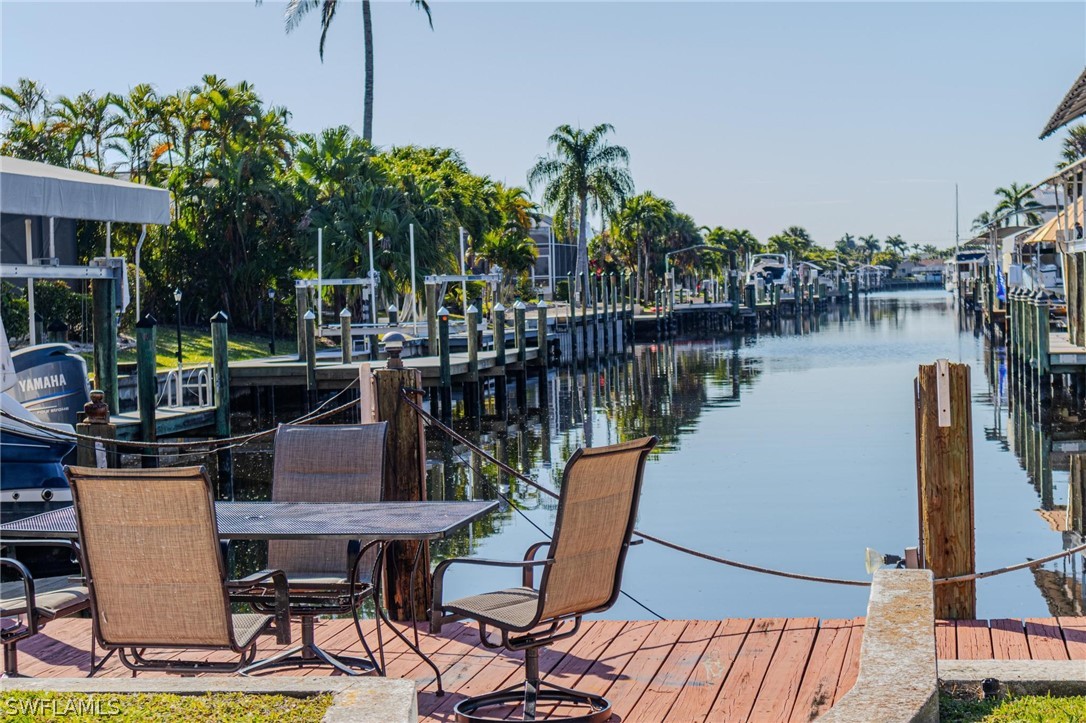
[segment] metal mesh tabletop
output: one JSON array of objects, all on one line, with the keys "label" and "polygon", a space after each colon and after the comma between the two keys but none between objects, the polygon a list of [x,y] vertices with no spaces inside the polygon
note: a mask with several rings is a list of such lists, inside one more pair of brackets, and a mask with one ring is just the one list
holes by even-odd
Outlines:
[{"label": "metal mesh tabletop", "polygon": [[[304,503],[278,502],[216,502],[218,535],[224,539],[306,539],[319,538],[342,539],[375,538],[387,540],[428,540],[439,539],[498,508],[497,501],[465,501],[458,502]],[[67,507],[0,525],[0,537],[77,538],[74,509]]]}]

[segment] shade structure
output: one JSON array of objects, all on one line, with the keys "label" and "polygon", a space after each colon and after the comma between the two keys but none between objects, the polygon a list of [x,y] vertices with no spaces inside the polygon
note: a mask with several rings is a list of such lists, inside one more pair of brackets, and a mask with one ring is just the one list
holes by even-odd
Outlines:
[{"label": "shade structure", "polygon": [[1082,72],[1057,108],[1041,133],[1040,138],[1044,139],[1065,125],[1086,114],[1086,67]]},{"label": "shade structure", "polygon": [[133,183],[95,174],[68,169],[37,162],[0,156],[0,213],[18,215],[146,224],[165,225],[170,223],[170,196],[167,190]]},{"label": "shade structure", "polygon": [[1029,245],[1043,243],[1054,243],[1058,240],[1056,232],[1073,230],[1075,221],[1083,218],[1083,198],[1079,197],[1070,208],[1066,208],[1036,230],[1022,244]]}]

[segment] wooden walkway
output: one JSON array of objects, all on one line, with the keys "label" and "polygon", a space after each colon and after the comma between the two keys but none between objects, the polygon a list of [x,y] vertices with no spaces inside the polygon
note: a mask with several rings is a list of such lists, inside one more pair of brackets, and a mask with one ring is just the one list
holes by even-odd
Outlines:
[{"label": "wooden walkway", "polygon": [[[771,618],[712,621],[592,621],[584,623],[578,634],[547,649],[541,657],[541,669],[552,682],[605,695],[614,705],[613,721],[810,721],[827,710],[851,688],[857,676],[864,619]],[[438,636],[420,634],[422,648],[442,670],[447,694],[435,696],[432,672],[397,639],[384,636],[389,676],[418,680],[420,721],[452,721],[452,707],[463,698],[522,681],[521,655],[504,651],[497,653],[481,648],[473,625],[451,624]],[[943,659],[1086,659],[1086,618],[940,622],[937,626],[937,649]],[[73,677],[87,674],[90,620],[73,619],[50,622],[42,633],[20,645],[20,672],[37,677]],[[319,621],[317,642],[329,650],[362,653],[350,619]],[[328,667],[280,670],[275,675],[329,675]],[[112,659],[99,675],[115,678],[131,674]],[[261,640],[260,657],[278,650],[270,636]],[[367,635],[373,631],[373,621],[366,621]]]}]

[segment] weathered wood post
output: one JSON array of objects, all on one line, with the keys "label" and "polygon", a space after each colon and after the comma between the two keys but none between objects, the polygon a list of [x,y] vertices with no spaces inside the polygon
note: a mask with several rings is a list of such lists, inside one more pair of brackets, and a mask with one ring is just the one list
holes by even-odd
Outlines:
[{"label": "weathered wood post", "polygon": [[438,315],[438,288],[436,283],[431,283],[427,282],[425,285],[425,291],[427,326],[427,348],[429,356],[435,356],[438,352],[438,323],[437,319]]},{"label": "weathered wood post", "polygon": [[548,306],[545,300],[540,299],[537,305],[537,347],[538,351],[537,366],[539,378],[539,393],[541,401],[545,401],[547,396],[547,388],[549,361],[549,349],[547,320]]},{"label": "weathered wood post", "polygon": [[[137,365],[137,398],[140,422],[141,441],[153,442],[157,441],[156,413],[157,392],[156,333],[156,319],[147,313],[136,325]],[[147,468],[158,467],[158,460],[153,448],[144,448],[140,466]]]},{"label": "weathered wood post", "polygon": [[440,368],[439,389],[441,412],[441,418],[447,424],[451,423],[452,415],[452,392],[449,334],[449,311],[443,306],[437,310],[438,338],[438,348]]},{"label": "weathered wood post", "polygon": [[[389,358],[389,368],[375,371],[375,382],[378,420],[389,422],[386,445],[383,499],[387,501],[426,501],[425,440],[421,418],[402,398],[400,389],[415,390],[421,388],[422,378],[420,370],[402,368],[402,362]],[[390,542],[386,557],[386,604],[390,617],[395,620],[425,619],[428,602],[431,598],[429,544],[412,541]],[[416,550],[422,544],[418,568],[419,574],[411,579]],[[418,392],[409,392],[416,404],[422,404]],[[413,585],[415,608],[411,609]]]},{"label": "weathered wood post", "polygon": [[[228,316],[222,311],[218,311],[211,319],[212,352],[214,377],[215,427],[216,437],[225,438],[231,436],[230,405],[230,376],[228,358]],[[217,451],[217,460],[219,471],[219,495],[225,499],[234,500],[234,489],[232,473],[232,452],[228,449]]]},{"label": "weathered wood post", "polygon": [[117,358],[118,336],[114,313],[116,280],[112,277],[97,278],[92,281],[93,329],[93,365],[95,377],[95,385],[105,394],[104,399],[111,413],[117,413],[119,409],[119,392]]},{"label": "weathered wood post", "polygon": [[494,380],[495,408],[495,414],[502,420],[507,419],[507,393],[505,311],[504,305],[499,302],[494,305],[492,310],[494,321],[493,337],[495,352],[495,369],[497,373]]},{"label": "weathered wood post", "polygon": [[482,392],[479,379],[479,366],[478,359],[479,337],[478,326],[480,313],[478,308],[473,304],[466,309],[468,366],[467,377],[463,387],[466,415],[475,420],[481,419],[482,413]]},{"label": "weathered wood post", "polygon": [[622,322],[622,318],[619,313],[619,297],[622,295],[621,284],[615,272],[611,272],[609,283],[610,287],[612,330],[612,352],[617,353],[621,347],[620,345],[621,333],[620,327]]},{"label": "weathered wood post", "polygon": [[351,312],[345,306],[339,314],[340,326],[341,348],[341,361],[345,364],[351,364],[353,355],[353,343],[351,317]]},{"label": "weathered wood post", "polygon": [[526,372],[527,360],[526,337],[526,306],[522,300],[517,300],[514,306],[514,317],[516,350],[516,368],[514,372],[517,405],[519,414],[525,414],[527,405]]},{"label": "weathered wood post", "polygon": [[312,410],[316,406],[317,392],[316,353],[316,314],[311,309],[303,316],[304,328],[304,356],[306,367],[307,412]]},{"label": "weathered wood post", "polygon": [[600,298],[602,309],[602,340],[601,342],[603,354],[608,355],[612,349],[611,340],[611,318],[608,299],[608,279],[606,274],[600,274],[599,279]]},{"label": "weathered wood post", "polygon": [[570,336],[571,362],[575,365],[577,361],[578,354],[577,333],[577,326],[576,305],[571,303],[569,309],[569,316],[567,320],[567,324]]},{"label": "weathered wood post", "polygon": [[661,340],[662,327],[661,322],[661,311],[660,307],[661,299],[661,292],[658,287],[654,292],[654,306],[655,314],[656,336],[657,341]]},{"label": "weathered wood post", "polygon": [[[85,404],[83,421],[75,425],[78,434],[110,440],[116,439],[116,426],[110,422],[110,410],[105,401],[105,395],[103,391],[95,389],[90,392],[90,401]],[[86,467],[113,468],[119,467],[117,447],[109,443],[96,441],[92,443],[80,443],[77,447],[77,465]]]},{"label": "weathered wood post", "polygon": [[309,309],[308,296],[308,291],[301,281],[297,281],[295,287],[296,317],[296,340],[297,356],[298,360],[305,360],[305,316]]},{"label": "weathered wood post", "polygon": [[394,327],[398,326],[399,322],[398,313],[398,307],[394,304],[390,304],[387,310],[389,321],[389,326]]},{"label": "weathered wood post", "polygon": [[[970,377],[968,365],[951,363],[941,358],[934,364],[920,366],[915,384],[916,412],[917,468],[920,506],[920,553],[924,568],[931,569],[936,579],[975,573],[973,454],[971,430]],[[935,616],[944,619],[974,619],[976,612],[976,581],[935,585]]]},{"label": "weathered wood post", "polygon": [[620,320],[621,338],[621,348],[624,354],[630,337],[628,310],[628,303],[631,299],[630,295],[632,291],[629,286],[629,282],[630,274],[627,272],[621,291],[621,316]]}]

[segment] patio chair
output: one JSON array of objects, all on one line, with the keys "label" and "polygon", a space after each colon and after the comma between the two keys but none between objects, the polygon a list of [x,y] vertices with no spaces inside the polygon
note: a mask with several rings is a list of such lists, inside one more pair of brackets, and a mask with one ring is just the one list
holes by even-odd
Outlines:
[{"label": "patio chair", "polygon": [[[18,671],[18,643],[35,635],[49,621],[79,613],[90,608],[87,590],[81,579],[67,576],[34,577],[24,563],[12,557],[1,557],[0,567],[13,571],[15,579],[0,583],[0,618],[5,618],[0,634],[4,650],[3,678],[24,677]],[[4,547],[66,547],[71,549],[74,560],[78,561],[78,546],[74,541],[56,540],[4,540]],[[88,678],[95,673],[105,661],[96,662],[95,650],[92,636],[90,656],[91,662]]]},{"label": "patio chair", "polygon": [[[598,722],[609,718],[611,706],[605,698],[540,681],[539,648],[576,634],[583,615],[608,610],[618,597],[624,563],[636,516],[645,462],[657,439],[649,437],[611,446],[577,450],[566,464],[552,540],[529,547],[522,563],[468,558],[444,560],[434,571],[431,632],[439,633],[443,623],[467,618],[477,620],[483,647],[525,651],[525,683],[460,701],[455,708],[458,721],[495,720],[477,712],[522,704],[524,720],[534,720],[538,701],[568,704],[590,709],[585,715],[553,719]],[[444,574],[454,564],[510,567],[522,570],[522,586],[443,602],[442,595]],[[489,641],[488,626],[501,632],[501,645]],[[533,585],[533,568],[543,567],[538,588]],[[536,553],[545,546],[549,549],[545,559],[535,560]]]},{"label": "patio chair", "polygon": [[[299,646],[258,662],[245,670],[247,674],[274,667],[304,665],[322,662],[347,675],[380,670],[361,629],[359,610],[364,600],[373,596],[372,573],[376,558],[376,543],[350,542],[331,540],[270,540],[268,544],[268,565],[286,571],[290,594],[291,614],[301,619],[302,640]],[[384,483],[384,459],[387,422],[358,425],[279,425],[275,438],[271,500],[278,502],[360,503],[381,501]],[[369,659],[333,654],[320,648],[314,640],[314,621],[318,615],[336,615],[353,614],[357,633]],[[263,610],[263,591],[256,589],[234,597]]]},{"label": "patio chair", "polygon": [[[153,671],[186,674],[239,671],[255,659],[258,635],[273,629],[280,644],[291,642],[286,578],[280,570],[264,570],[237,581],[228,581],[218,537],[211,483],[202,467],[159,469],[104,469],[68,467],[66,471],[72,491],[83,564],[90,598],[94,635],[105,650],[119,650],[122,663],[134,672]],[[232,586],[250,587],[262,581],[272,581],[279,596],[274,614],[231,614],[229,591]],[[146,649],[230,651],[239,657],[223,662],[177,657],[147,657]]]}]

